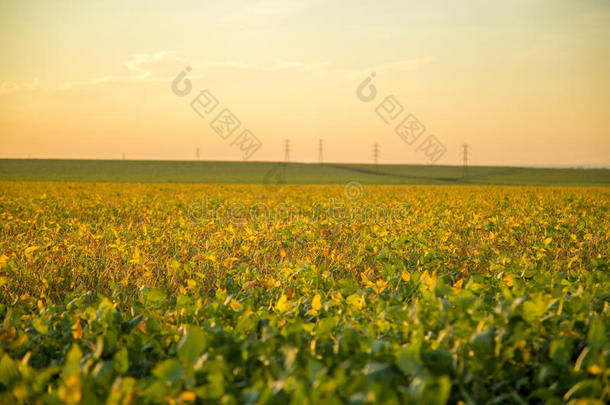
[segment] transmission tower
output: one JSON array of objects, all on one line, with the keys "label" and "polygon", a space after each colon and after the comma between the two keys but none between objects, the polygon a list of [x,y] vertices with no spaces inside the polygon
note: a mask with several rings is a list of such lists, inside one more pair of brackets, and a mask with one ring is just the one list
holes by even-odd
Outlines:
[{"label": "transmission tower", "polygon": [[323,141],[321,138],[319,141],[319,163],[322,164],[323,162]]},{"label": "transmission tower", "polygon": [[288,139],[285,140],[284,151],[284,158],[285,162],[289,162],[290,158],[290,140]]},{"label": "transmission tower", "polygon": [[463,147],[462,152],[462,156],[463,174],[462,172],[463,181],[467,182],[469,181],[468,162],[469,153],[468,150],[469,146],[465,143],[462,147]]},{"label": "transmission tower", "polygon": [[379,146],[376,142],[373,147],[373,151],[374,163],[377,168],[378,163],[379,151]]}]

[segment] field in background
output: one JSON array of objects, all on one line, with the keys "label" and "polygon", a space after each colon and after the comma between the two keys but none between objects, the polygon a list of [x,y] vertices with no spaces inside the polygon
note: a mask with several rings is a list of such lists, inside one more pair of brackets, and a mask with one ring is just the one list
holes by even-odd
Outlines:
[{"label": "field in background", "polygon": [[299,186],[4,182],[0,186],[0,402],[5,403],[249,403],[272,404],[369,403],[397,404],[572,403],[603,404],[610,399],[610,188],[390,186],[364,186],[359,193],[346,193],[343,186]]},{"label": "field in background", "polygon": [[[102,182],[149,182],[267,184],[285,183],[290,184],[343,184],[352,181],[368,184],[464,184],[461,166],[374,165],[368,164],[321,164],[258,162],[159,161],[85,160],[37,160],[1,159],[0,164],[0,181],[79,181]],[[610,169],[550,169],[507,167],[477,167],[469,168],[470,184],[523,185],[610,185]]]}]

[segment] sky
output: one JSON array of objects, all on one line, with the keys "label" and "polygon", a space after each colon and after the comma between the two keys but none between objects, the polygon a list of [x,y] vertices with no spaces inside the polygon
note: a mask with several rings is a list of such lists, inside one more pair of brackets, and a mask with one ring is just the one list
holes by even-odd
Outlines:
[{"label": "sky", "polygon": [[[213,1],[95,0],[21,1],[3,0],[0,7],[0,115],[0,158],[166,159],[194,160],[198,147],[200,160],[284,160],[284,139],[290,139],[290,161],[318,162],[319,140],[323,139],[323,162],[373,162],[373,144],[379,145],[379,163],[424,164],[461,164],[463,144],[468,143],[470,164],[478,165],[610,167],[610,0],[405,1],[237,0]],[[432,141],[438,154],[424,147]]]}]

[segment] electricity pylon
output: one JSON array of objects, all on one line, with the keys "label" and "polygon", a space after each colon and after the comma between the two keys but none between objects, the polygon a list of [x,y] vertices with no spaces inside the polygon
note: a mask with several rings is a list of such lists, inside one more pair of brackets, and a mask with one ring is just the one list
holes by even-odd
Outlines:
[{"label": "electricity pylon", "polygon": [[322,164],[323,162],[323,141],[321,138],[319,141],[319,163]]},{"label": "electricity pylon", "polygon": [[284,158],[285,162],[289,162],[290,158],[290,140],[286,139],[285,141],[284,150]]},{"label": "electricity pylon", "polygon": [[468,149],[469,145],[465,143],[464,145],[463,143],[462,156],[462,161],[463,171],[462,175],[463,181],[467,182],[469,181],[468,160],[469,154]]}]

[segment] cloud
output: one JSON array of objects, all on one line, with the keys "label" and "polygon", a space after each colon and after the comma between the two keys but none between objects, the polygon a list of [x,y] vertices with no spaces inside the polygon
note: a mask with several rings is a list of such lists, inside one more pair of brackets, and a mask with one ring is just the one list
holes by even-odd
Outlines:
[{"label": "cloud", "polygon": [[172,51],[163,50],[152,54],[139,53],[134,55],[128,60],[122,63],[131,73],[123,75],[107,75],[81,81],[69,81],[58,85],[56,89],[61,91],[84,86],[94,86],[107,83],[126,82],[160,82],[173,80],[177,73],[187,65],[191,66],[193,73],[189,74],[190,79],[202,77],[202,71],[216,69],[233,69],[266,72],[273,72],[291,70],[309,71],[325,67],[327,63],[307,64],[302,62],[281,60],[267,64],[255,64],[238,61],[231,61],[211,62],[202,64],[190,63],[179,57]]},{"label": "cloud", "polygon": [[34,78],[31,82],[18,83],[10,81],[3,81],[0,85],[0,95],[3,95],[18,92],[29,91],[34,90],[38,88],[40,83],[38,78]]},{"label": "cloud", "polygon": [[162,50],[152,54],[138,53],[122,64],[132,73],[124,75],[108,75],[81,81],[73,81],[65,82],[57,86],[57,90],[67,90],[75,87],[86,86],[93,86],[106,83],[123,82],[139,82],[171,80],[171,76],[159,75],[158,72],[159,68],[168,63],[175,65],[179,62],[183,65],[187,63],[184,60],[174,55],[173,51]]}]

